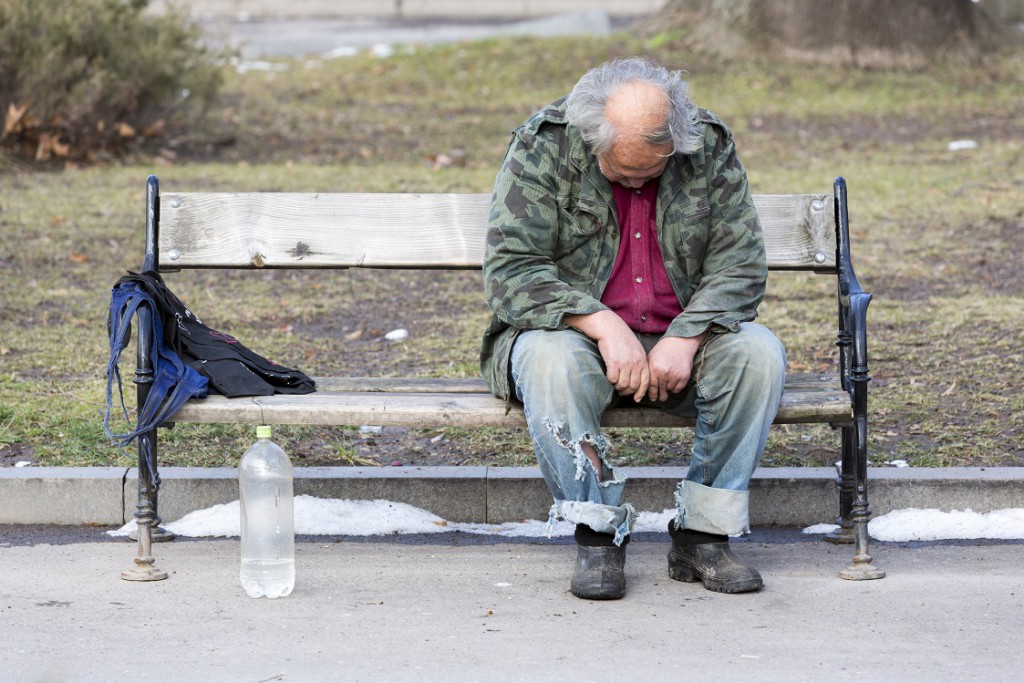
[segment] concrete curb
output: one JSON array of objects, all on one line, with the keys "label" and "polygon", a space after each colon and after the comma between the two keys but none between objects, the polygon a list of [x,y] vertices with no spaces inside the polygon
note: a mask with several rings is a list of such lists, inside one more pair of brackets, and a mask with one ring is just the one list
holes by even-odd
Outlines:
[{"label": "concrete curb", "polygon": [[[552,500],[537,468],[465,467],[323,468],[295,468],[295,490],[298,495],[357,500],[383,499],[414,505],[453,522],[498,523],[546,518]],[[137,470],[120,467],[66,468],[0,468],[0,524],[121,525],[133,516],[137,487]],[[1024,468],[872,468],[869,473],[871,511],[876,516],[898,509],[921,508],[946,511],[969,509],[980,512],[1024,506]],[[759,468],[751,482],[751,522],[753,526],[803,526],[835,520],[838,504],[834,471],[830,468]],[[191,512],[238,499],[235,468],[167,468],[161,469],[160,512],[163,521],[173,521]],[[626,497],[638,510],[659,511],[674,507],[673,494],[685,468],[622,468],[628,478]]]}]

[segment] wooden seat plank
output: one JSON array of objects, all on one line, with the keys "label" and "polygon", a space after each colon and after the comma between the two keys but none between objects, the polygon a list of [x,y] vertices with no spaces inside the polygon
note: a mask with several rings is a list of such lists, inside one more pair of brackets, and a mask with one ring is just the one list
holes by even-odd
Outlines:
[{"label": "wooden seat plank", "polygon": [[[190,401],[171,420],[175,422],[334,425],[373,425],[415,427],[443,426],[460,427],[516,427],[525,425],[522,409],[516,402],[507,412],[505,402],[490,395],[480,381],[463,381],[463,387],[474,391],[452,392],[447,387],[451,380],[426,379],[414,380],[392,378],[389,383],[398,390],[381,390],[384,380],[379,379],[364,386],[378,386],[367,390],[353,390],[353,380],[322,378],[322,383],[333,388],[305,395],[279,395],[230,399],[217,395]],[[817,378],[795,375],[793,384],[787,383],[775,424],[823,422],[846,424],[853,418],[849,395],[841,389],[835,377]],[[693,420],[674,416],[652,407],[630,406],[607,410],[602,425],[609,427],[670,427],[693,426]]]}]

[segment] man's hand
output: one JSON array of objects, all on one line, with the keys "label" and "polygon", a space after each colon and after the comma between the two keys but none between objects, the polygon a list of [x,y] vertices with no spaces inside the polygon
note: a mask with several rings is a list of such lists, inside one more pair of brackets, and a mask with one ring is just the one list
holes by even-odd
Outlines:
[{"label": "man's hand", "polygon": [[607,371],[606,376],[620,395],[633,396],[634,401],[639,402],[648,391],[650,376],[646,352],[634,333],[618,315],[611,311],[606,310],[591,314],[565,316],[564,322],[585,334],[596,341]]},{"label": "man's hand", "polygon": [[703,334],[697,337],[688,338],[674,337],[663,337],[650,352],[648,359],[650,378],[648,397],[653,401],[666,401],[670,394],[681,392],[690,380],[695,355],[705,335]]}]

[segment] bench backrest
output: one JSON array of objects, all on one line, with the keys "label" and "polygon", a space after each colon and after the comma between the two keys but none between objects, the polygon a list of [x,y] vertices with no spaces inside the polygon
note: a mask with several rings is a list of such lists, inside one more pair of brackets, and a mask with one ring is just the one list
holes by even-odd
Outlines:
[{"label": "bench backrest", "polygon": [[[491,197],[485,194],[229,193],[198,193],[159,193],[159,226],[155,254],[160,270],[199,268],[344,268],[348,267],[468,269],[480,268],[483,255],[487,215]],[[758,195],[753,198],[762,224],[770,269],[836,272],[836,234],[832,195]]]}]

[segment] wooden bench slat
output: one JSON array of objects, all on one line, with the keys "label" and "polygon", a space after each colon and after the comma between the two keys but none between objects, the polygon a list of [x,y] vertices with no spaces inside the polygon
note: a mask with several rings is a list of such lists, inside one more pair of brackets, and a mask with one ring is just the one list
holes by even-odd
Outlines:
[{"label": "wooden bench slat", "polygon": [[[413,380],[391,380],[391,386],[400,387],[395,392],[373,389],[366,391],[339,390],[321,391],[302,396],[281,395],[229,399],[218,395],[191,401],[181,408],[171,420],[177,422],[220,423],[337,425],[374,425],[416,427],[445,426],[472,427],[516,427],[525,425],[521,407],[515,405],[507,415],[505,402],[477,389],[482,388],[482,382],[466,382],[462,388],[474,390],[460,393],[447,392],[448,381],[435,379]],[[823,379],[799,374],[788,381],[776,420],[776,424],[819,422],[846,424],[851,421],[852,411],[849,395],[841,389],[836,378]],[[654,408],[632,406],[606,411],[602,424],[607,427],[666,427],[693,426],[693,420],[671,416]],[[417,389],[446,387],[441,391],[427,392]],[[344,386],[352,380],[338,380],[333,386]],[[379,388],[383,380],[375,380]]]},{"label": "wooden bench slat", "polygon": [[318,391],[341,392],[384,392],[417,393],[490,393],[483,378],[403,378],[381,377],[314,377]]},{"label": "wooden bench slat", "polygon": [[[293,193],[161,193],[160,200],[159,266],[165,270],[196,268],[339,268],[343,267],[465,269],[481,267],[490,195],[481,194]],[[761,219],[769,267],[775,269],[835,272],[835,229],[831,195],[757,195],[753,198]]]},{"label": "wooden bench slat", "polygon": [[[317,389],[323,392],[383,392],[428,393],[490,393],[483,378],[383,377],[314,377]],[[785,390],[808,389],[829,392],[842,392],[839,376],[824,373],[814,374],[794,373],[786,376]]]},{"label": "wooden bench slat", "polygon": [[769,269],[777,270],[810,270],[834,274],[836,267],[836,232],[832,195],[754,195],[753,199],[762,227]]}]

